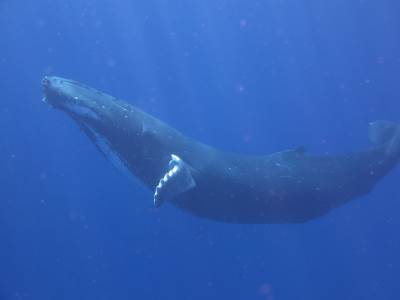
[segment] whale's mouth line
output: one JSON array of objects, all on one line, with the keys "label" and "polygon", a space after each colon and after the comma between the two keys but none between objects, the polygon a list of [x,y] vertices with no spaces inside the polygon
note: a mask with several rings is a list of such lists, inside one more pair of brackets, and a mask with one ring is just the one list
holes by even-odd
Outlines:
[{"label": "whale's mouth line", "polygon": [[[85,120],[96,120],[100,121],[101,119],[97,112],[91,108],[84,105],[80,105],[70,100],[57,100],[52,97],[50,98],[46,96],[42,98],[43,102],[49,105],[53,108],[63,111],[75,119],[81,118]],[[74,97],[76,101],[79,98]]]},{"label": "whale's mouth line", "polygon": [[67,102],[65,103],[64,104],[64,109],[70,113],[71,113],[79,117],[86,119],[96,120],[100,120],[100,116],[92,109],[86,106],[80,105],[75,103]]},{"label": "whale's mouth line", "polygon": [[100,117],[96,111],[92,108],[84,104],[86,103],[76,95],[75,96],[66,94],[64,94],[56,89],[52,89],[50,80],[45,77],[42,81],[42,89],[44,96],[42,99],[43,102],[49,105],[54,108],[59,109],[67,113],[72,116],[76,119],[76,117],[86,119],[96,120],[100,120]]}]

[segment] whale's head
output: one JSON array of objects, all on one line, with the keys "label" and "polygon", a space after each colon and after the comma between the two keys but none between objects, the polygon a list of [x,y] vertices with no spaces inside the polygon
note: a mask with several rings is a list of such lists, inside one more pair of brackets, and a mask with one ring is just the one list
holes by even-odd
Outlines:
[{"label": "whale's head", "polygon": [[170,139],[177,134],[160,121],[152,117],[126,102],[119,100],[114,97],[78,82],[72,80],[51,76],[47,76],[42,79],[42,85],[44,96],[44,101],[53,107],[64,112],[76,122],[82,130],[96,145],[99,150],[115,165],[120,169],[128,170],[140,178],[148,185],[154,187],[159,179],[159,174],[170,158],[170,152],[166,150]]},{"label": "whale's head", "polygon": [[101,152],[119,168],[123,167],[127,167],[128,158],[131,154],[137,152],[141,147],[141,138],[143,122],[143,118],[140,112],[132,106],[109,95],[75,81],[59,77],[51,76],[47,76],[42,79],[42,87],[44,95],[44,102],[57,109],[62,111],[72,118],[87,135],[96,145]]},{"label": "whale's head", "polygon": [[102,93],[75,81],[53,76],[47,76],[42,79],[42,86],[44,94],[44,101],[53,107],[63,111],[80,123],[95,123],[101,121],[102,118],[106,118],[106,114],[111,105],[111,101],[102,97]]},{"label": "whale's head", "polygon": [[48,103],[49,105],[66,113],[82,127],[86,129],[89,128],[94,131],[103,135],[121,134],[138,135],[141,133],[143,125],[145,121],[142,113],[131,105],[107,94],[85,85],[79,82],[59,77],[51,76],[47,76],[42,79],[42,87],[44,95],[44,102]]}]

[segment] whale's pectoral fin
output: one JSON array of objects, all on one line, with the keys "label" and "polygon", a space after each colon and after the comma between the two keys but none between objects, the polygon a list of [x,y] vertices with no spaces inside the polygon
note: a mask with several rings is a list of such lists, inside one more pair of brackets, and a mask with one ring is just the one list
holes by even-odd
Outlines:
[{"label": "whale's pectoral fin", "polygon": [[370,124],[369,135],[371,142],[377,145],[385,145],[386,149],[386,155],[400,155],[400,125],[392,122],[384,121],[376,121],[371,123]]},{"label": "whale's pectoral fin", "polygon": [[171,159],[169,162],[167,171],[161,179],[155,189],[154,198],[154,205],[158,207],[166,200],[171,199],[184,192],[192,188],[196,185],[195,181],[192,175],[190,166],[187,164],[180,158],[177,155],[171,154]]}]

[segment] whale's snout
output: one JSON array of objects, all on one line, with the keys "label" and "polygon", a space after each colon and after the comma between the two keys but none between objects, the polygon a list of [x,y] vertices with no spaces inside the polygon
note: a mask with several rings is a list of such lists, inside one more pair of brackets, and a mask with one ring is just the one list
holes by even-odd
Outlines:
[{"label": "whale's snout", "polygon": [[54,76],[46,76],[42,79],[41,83],[44,95],[44,101],[53,107],[61,110],[83,121],[93,120],[94,119],[98,120],[100,111],[98,102],[88,95],[87,87],[74,81]]},{"label": "whale's snout", "polygon": [[45,76],[42,80],[41,83],[42,89],[43,95],[44,93],[43,102],[44,102],[51,105],[51,104],[48,99],[53,97],[50,96],[51,79],[50,81],[49,77]]},{"label": "whale's snout", "polygon": [[42,91],[44,95],[44,99],[43,100],[50,105],[57,108],[61,108],[63,104],[67,103],[69,97],[68,96],[65,92],[63,92],[62,86],[62,82],[61,78],[55,77],[45,76],[41,81]]},{"label": "whale's snout", "polygon": [[41,83],[44,90],[45,89],[49,87],[50,85],[50,81],[48,77],[46,76],[42,79]]}]

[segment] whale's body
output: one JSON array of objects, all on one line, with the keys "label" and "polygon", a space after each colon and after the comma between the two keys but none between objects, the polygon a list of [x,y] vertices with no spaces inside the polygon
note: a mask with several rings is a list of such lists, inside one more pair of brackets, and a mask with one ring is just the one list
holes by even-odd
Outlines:
[{"label": "whale's body", "polygon": [[302,148],[280,152],[263,156],[248,156],[224,152],[186,137],[161,121],[125,102],[77,82],[57,77],[47,77],[42,81],[46,101],[51,105],[62,110],[75,120],[89,137],[107,157],[125,167],[142,181],[154,194],[155,205],[159,205],[166,201],[197,216],[230,223],[280,223],[303,222],[325,214],[334,208],[369,192],[379,180],[387,174],[396,164],[400,156],[400,128],[397,124],[381,121],[370,123],[370,136],[375,145],[372,149],[354,154],[338,156],[317,156],[305,154]]}]

